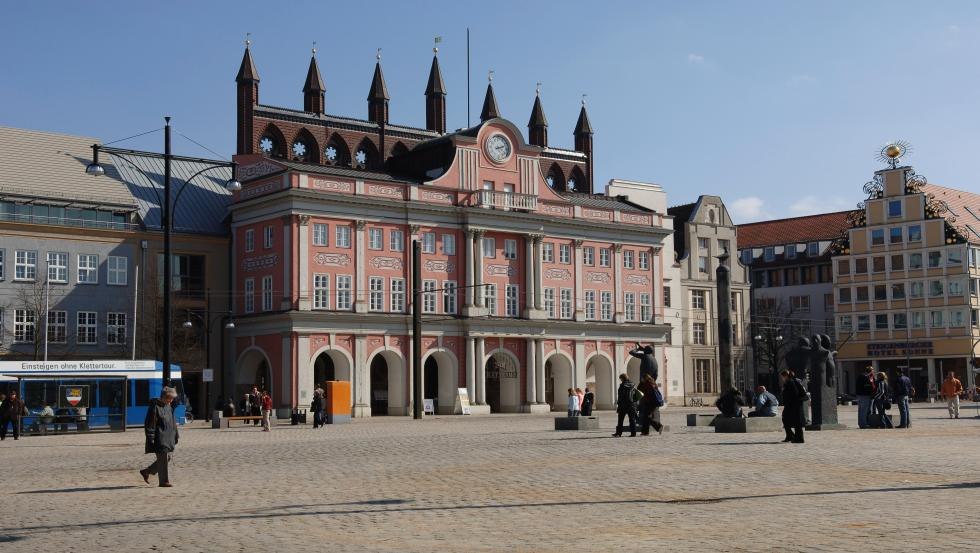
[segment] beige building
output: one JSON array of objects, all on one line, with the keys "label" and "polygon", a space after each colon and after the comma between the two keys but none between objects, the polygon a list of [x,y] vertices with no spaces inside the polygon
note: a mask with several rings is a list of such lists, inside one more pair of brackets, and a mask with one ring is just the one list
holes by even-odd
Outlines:
[{"label": "beige building", "polygon": [[878,171],[864,189],[870,195],[836,247],[833,265],[838,359],[842,391],[853,393],[855,376],[868,364],[889,372],[907,366],[919,397],[923,397],[949,372],[955,372],[966,387],[975,385],[970,363],[976,355],[980,328],[978,321],[978,290],[980,278],[980,195],[929,184],[910,167],[899,167]]},{"label": "beige building", "polygon": [[674,247],[679,268],[679,285],[672,288],[680,297],[670,298],[670,304],[679,306],[684,358],[685,404],[711,403],[719,395],[720,377],[718,362],[719,355],[717,329],[716,278],[715,274],[719,261],[717,257],[723,252],[729,252],[728,264],[731,269],[731,292],[733,336],[732,356],[735,369],[735,386],[742,391],[753,382],[748,372],[751,366],[750,319],[750,287],[747,270],[738,259],[737,231],[720,197],[703,194],[695,203],[668,208],[668,214],[674,217]]}]

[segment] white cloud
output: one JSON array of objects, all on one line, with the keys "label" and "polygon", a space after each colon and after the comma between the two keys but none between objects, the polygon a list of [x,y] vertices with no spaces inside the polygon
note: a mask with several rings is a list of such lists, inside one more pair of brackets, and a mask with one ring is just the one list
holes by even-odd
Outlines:
[{"label": "white cloud", "polygon": [[689,53],[687,57],[688,62],[694,64],[702,64],[705,60],[704,56],[697,54],[693,53]]},{"label": "white cloud", "polygon": [[761,220],[772,219],[772,215],[764,210],[764,200],[758,197],[752,196],[737,199],[730,203],[728,207],[732,217],[737,224],[742,224]]},{"label": "white cloud", "polygon": [[846,200],[840,196],[826,197],[818,197],[813,195],[809,195],[801,198],[789,206],[790,216],[800,216],[831,212],[844,210],[848,208],[848,204]]},{"label": "white cloud", "polygon": [[798,86],[810,84],[815,83],[816,79],[812,76],[808,74],[800,74],[792,76],[788,81],[788,84],[792,86]]}]

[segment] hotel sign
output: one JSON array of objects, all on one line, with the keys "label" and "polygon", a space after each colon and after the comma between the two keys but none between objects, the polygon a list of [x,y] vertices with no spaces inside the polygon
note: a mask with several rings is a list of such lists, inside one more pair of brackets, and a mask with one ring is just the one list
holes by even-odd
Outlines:
[{"label": "hotel sign", "polygon": [[867,343],[867,353],[869,357],[903,357],[917,355],[932,355],[934,350],[932,341],[908,341],[904,342],[880,343]]}]

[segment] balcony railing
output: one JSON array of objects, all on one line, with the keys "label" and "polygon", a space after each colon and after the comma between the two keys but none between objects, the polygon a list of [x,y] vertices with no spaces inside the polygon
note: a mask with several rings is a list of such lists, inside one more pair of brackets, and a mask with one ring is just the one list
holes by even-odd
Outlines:
[{"label": "balcony railing", "polygon": [[477,199],[477,205],[481,207],[489,207],[503,209],[525,210],[532,211],[536,209],[537,203],[537,196],[510,192],[506,192],[490,190],[480,190]]}]

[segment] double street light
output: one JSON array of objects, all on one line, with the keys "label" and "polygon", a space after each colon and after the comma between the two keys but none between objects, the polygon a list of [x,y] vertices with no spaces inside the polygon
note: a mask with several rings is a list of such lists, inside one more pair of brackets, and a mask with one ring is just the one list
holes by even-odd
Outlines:
[{"label": "double street light", "polygon": [[[155,185],[153,189],[157,196],[161,209],[161,222],[164,234],[163,291],[164,312],[163,355],[163,385],[171,385],[171,350],[172,314],[171,310],[172,282],[171,266],[172,262],[171,237],[173,224],[173,213],[183,192],[194,179],[204,173],[215,169],[230,168],[232,173],[231,177],[225,184],[225,188],[230,191],[241,191],[241,184],[236,177],[237,164],[233,162],[217,162],[205,159],[174,156],[171,150],[171,134],[170,117],[165,117],[164,138],[164,153],[130,150],[107,147],[97,144],[93,144],[93,160],[85,169],[85,173],[96,177],[105,175],[105,168],[101,164],[99,158],[100,152],[107,152],[125,161],[148,180],[154,186],[157,182],[127,156],[145,157],[157,159],[162,158],[164,163],[163,194],[161,199]],[[185,179],[175,198],[171,201],[171,167],[174,160],[190,162],[206,166],[189,178]]]},{"label": "double street light", "polygon": [[[208,291],[208,300],[206,310],[202,313],[190,309],[186,309],[186,317],[181,327],[190,331],[195,326],[191,319],[199,320],[203,328],[204,334],[205,366],[213,371],[213,367],[211,367],[210,338],[213,324],[224,322],[223,330],[235,330],[232,311],[216,312],[210,311],[210,295]],[[205,381],[206,389],[205,419],[210,421],[210,414],[213,407],[212,402],[210,381]],[[221,367],[222,383],[226,382],[225,365],[225,337],[222,333],[220,360]]]}]

